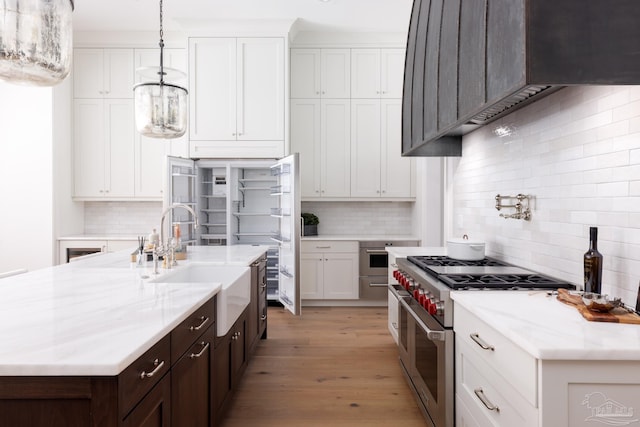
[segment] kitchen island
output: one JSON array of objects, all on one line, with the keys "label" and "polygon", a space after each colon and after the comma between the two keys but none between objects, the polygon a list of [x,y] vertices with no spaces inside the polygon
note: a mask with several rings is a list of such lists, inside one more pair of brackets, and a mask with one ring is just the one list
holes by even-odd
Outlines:
[{"label": "kitchen island", "polygon": [[[0,322],[0,417],[11,426],[137,425],[141,420],[138,409],[145,415],[154,414],[165,420],[175,416],[168,403],[174,387],[191,383],[182,383],[178,378],[195,378],[213,371],[213,347],[222,337],[216,337],[216,296],[225,285],[212,276],[211,282],[183,283],[162,283],[163,276],[195,264],[236,265],[240,274],[249,270],[249,265],[265,255],[265,246],[234,246],[230,247],[190,247],[187,258],[177,267],[154,276],[151,266],[138,268],[130,263],[130,250],[88,257],[83,260],[0,280],[0,299],[3,303]],[[213,388],[217,385],[200,379],[198,392],[204,390],[211,399],[206,408],[215,406]],[[183,353],[186,359],[203,361],[198,367],[183,369]],[[244,331],[244,314],[238,318]],[[242,333],[232,328],[236,340]],[[194,408],[182,408],[189,412]]]}]

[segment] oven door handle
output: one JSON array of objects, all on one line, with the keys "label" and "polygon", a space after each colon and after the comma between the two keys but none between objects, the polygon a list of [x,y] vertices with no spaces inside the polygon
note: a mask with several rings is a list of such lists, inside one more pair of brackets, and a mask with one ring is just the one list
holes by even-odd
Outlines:
[{"label": "oven door handle", "polygon": [[386,254],[389,253],[385,250],[374,250],[366,249],[366,253],[369,254]]},{"label": "oven door handle", "polygon": [[399,298],[400,302],[407,311],[413,318],[423,331],[425,331],[427,336],[429,340],[434,341],[445,341],[445,331],[433,331],[428,328],[424,323],[411,308],[407,302],[405,298]]}]

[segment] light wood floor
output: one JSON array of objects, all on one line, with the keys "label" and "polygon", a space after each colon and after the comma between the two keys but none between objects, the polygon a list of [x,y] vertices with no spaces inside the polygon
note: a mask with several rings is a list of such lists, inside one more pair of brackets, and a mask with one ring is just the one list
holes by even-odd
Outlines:
[{"label": "light wood floor", "polygon": [[370,427],[383,426],[424,427],[425,423],[399,367],[397,348],[387,329],[387,307],[366,308],[340,307],[323,308],[303,307],[302,317],[295,317],[278,307],[268,307],[268,339],[261,341],[240,384],[228,414],[221,427],[298,427],[307,426]]}]

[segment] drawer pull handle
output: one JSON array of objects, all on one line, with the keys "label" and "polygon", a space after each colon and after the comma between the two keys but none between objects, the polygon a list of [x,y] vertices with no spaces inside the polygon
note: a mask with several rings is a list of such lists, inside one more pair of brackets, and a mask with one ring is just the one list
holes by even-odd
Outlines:
[{"label": "drawer pull handle", "polygon": [[500,411],[498,406],[494,405],[486,396],[483,391],[482,388],[477,388],[473,390],[475,394],[488,410],[493,411],[499,412]]},{"label": "drawer pull handle", "polygon": [[331,246],[316,246],[317,249],[327,249],[331,248]]},{"label": "drawer pull handle", "polygon": [[191,331],[198,331],[208,322],[209,318],[204,316],[199,317],[201,321],[200,325],[193,327],[195,326],[192,326],[188,329]]},{"label": "drawer pull handle", "polygon": [[198,358],[202,356],[204,352],[208,349],[210,344],[208,343],[202,342],[199,344],[204,346],[203,347],[199,353],[192,353],[190,356],[191,359]]},{"label": "drawer pull handle", "polygon": [[140,375],[140,379],[150,378],[157,374],[162,368],[164,366],[165,362],[163,361],[159,362],[159,360],[155,359],[153,363],[155,367],[152,372],[147,372],[143,371]]},{"label": "drawer pull handle", "polygon": [[470,338],[479,345],[482,349],[487,350],[493,351],[495,350],[494,346],[488,344],[483,340],[480,338],[478,333],[472,333],[471,335],[470,333]]}]

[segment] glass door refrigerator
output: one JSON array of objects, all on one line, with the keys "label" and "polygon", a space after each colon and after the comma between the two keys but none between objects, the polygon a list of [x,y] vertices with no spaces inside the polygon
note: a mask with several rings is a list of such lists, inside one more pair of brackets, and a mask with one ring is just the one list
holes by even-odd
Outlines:
[{"label": "glass door refrigerator", "polygon": [[164,208],[177,204],[184,204],[193,208],[198,214],[199,227],[195,228],[195,220],[186,209],[173,209],[165,224],[165,236],[171,236],[175,226],[180,227],[182,243],[197,245],[220,245],[257,244],[269,246],[267,262],[267,294],[270,301],[279,301],[294,314],[300,314],[299,278],[300,214],[298,155],[294,154],[275,162],[271,160],[220,160],[208,159],[194,160],[172,157],[167,158],[167,175]]}]

